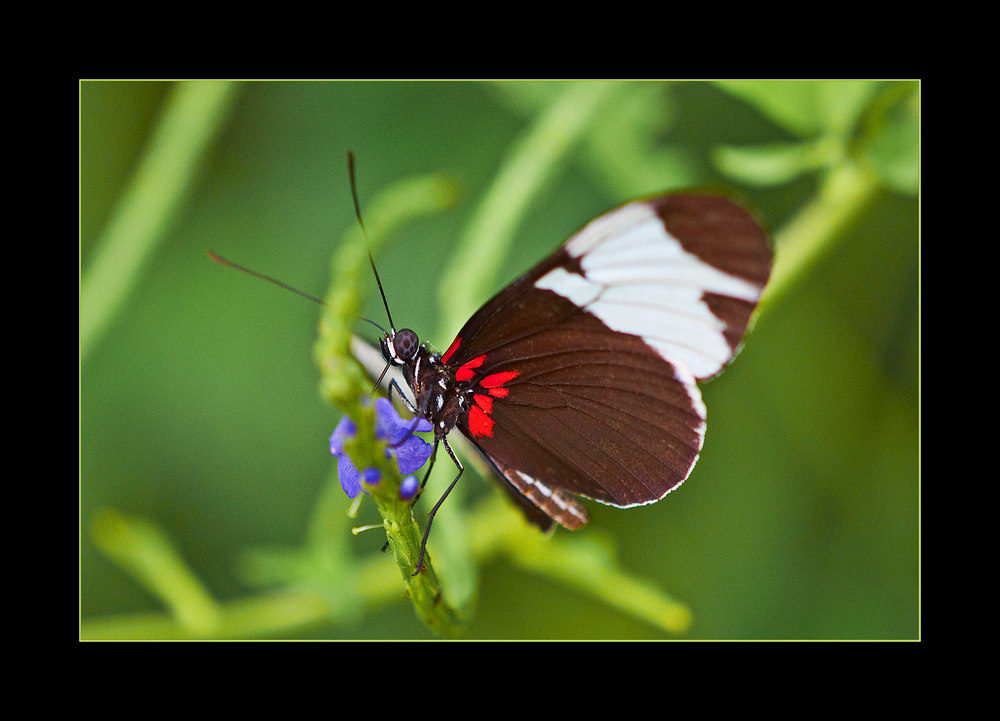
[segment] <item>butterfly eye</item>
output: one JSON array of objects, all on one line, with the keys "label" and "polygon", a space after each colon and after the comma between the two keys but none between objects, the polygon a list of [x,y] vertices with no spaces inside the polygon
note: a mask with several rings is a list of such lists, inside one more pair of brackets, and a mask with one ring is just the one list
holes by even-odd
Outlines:
[{"label": "butterfly eye", "polygon": [[413,330],[404,328],[394,334],[390,340],[394,354],[396,362],[404,362],[409,360],[414,357],[418,349],[419,341],[417,334]]}]

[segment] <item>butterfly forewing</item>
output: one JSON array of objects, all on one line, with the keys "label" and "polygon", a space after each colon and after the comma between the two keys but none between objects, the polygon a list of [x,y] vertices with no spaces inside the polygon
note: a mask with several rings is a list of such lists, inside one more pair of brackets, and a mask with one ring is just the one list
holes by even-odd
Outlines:
[{"label": "butterfly forewing", "polygon": [[633,202],[595,220],[573,236],[552,255],[491,299],[470,319],[441,360],[455,371],[455,381],[469,388],[467,410],[456,424],[490,460],[530,519],[545,528],[550,518],[572,529],[586,522],[586,513],[570,494],[579,494],[614,506],[627,507],[659,500],[687,477],[700,452],[704,433],[705,409],[695,381],[716,375],[738,349],[770,269],[771,255],[763,232],[747,212],[723,197],[686,195]]}]

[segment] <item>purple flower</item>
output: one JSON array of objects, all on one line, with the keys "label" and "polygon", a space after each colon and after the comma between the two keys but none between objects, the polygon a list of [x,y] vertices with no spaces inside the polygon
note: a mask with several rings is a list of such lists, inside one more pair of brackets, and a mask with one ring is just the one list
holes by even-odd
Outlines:
[{"label": "purple flower", "polygon": [[[432,447],[422,439],[412,434],[412,431],[431,431],[432,425],[424,418],[416,421],[402,419],[387,398],[379,398],[375,400],[376,437],[389,443],[385,450],[387,456],[395,456],[401,474],[411,474],[425,464],[432,451]],[[343,490],[351,498],[355,498],[363,489],[362,480],[369,485],[376,485],[382,476],[376,468],[369,468],[359,471],[350,457],[343,451],[344,443],[358,432],[355,423],[345,415],[338,424],[330,439],[330,451],[338,460],[338,474]]]}]

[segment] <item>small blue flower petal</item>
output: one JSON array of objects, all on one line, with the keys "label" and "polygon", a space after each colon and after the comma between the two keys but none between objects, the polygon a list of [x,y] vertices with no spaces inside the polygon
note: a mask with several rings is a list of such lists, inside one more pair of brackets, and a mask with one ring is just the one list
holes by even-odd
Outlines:
[{"label": "small blue flower petal", "polygon": [[397,446],[386,450],[387,454],[395,455],[400,472],[404,475],[413,473],[427,462],[433,450],[432,446],[419,437],[411,436]]},{"label": "small blue flower petal", "polygon": [[400,496],[401,500],[408,501],[412,499],[416,493],[419,487],[419,483],[416,477],[411,475],[405,478],[402,482],[400,489]]},{"label": "small blue flower petal", "polygon": [[338,477],[343,490],[348,497],[352,499],[358,496],[362,489],[360,481],[361,475],[348,455],[344,454],[338,458]]},{"label": "small blue flower petal", "polygon": [[413,431],[424,432],[432,430],[432,425],[428,420],[423,418],[418,419],[415,424],[413,419],[402,419],[388,399],[379,397],[375,402],[376,424],[376,437],[385,440],[392,446],[399,444]]},{"label": "small blue flower petal", "polygon": [[342,454],[338,460],[338,475],[342,488],[347,496],[353,499],[362,491],[367,492],[361,481],[370,486],[376,486],[381,481],[381,472],[375,468],[367,468],[363,471],[359,472],[353,462],[347,454]]},{"label": "small blue flower petal", "polygon": [[355,425],[348,415],[344,415],[338,424],[330,439],[330,451],[335,457],[339,457],[343,450],[344,443],[350,438],[356,435],[357,429]]}]

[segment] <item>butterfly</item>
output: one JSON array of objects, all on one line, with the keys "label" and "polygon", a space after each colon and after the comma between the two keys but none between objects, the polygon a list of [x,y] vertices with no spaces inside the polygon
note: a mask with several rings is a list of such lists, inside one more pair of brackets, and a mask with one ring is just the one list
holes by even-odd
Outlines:
[{"label": "butterfly", "polygon": [[433,452],[424,483],[442,444],[459,472],[430,513],[415,574],[419,574],[433,517],[464,470],[447,437],[456,427],[487,459],[504,489],[532,523],[547,531],[554,523],[573,530],[586,524],[589,516],[580,496],[623,509],[658,501],[686,480],[698,458],[705,436],[706,410],[697,383],[716,375],[737,355],[771,271],[772,255],[766,234],[750,213],[728,198],[704,194],[670,194],[630,202],[591,221],[536,266],[497,293],[468,320],[444,353],[436,352],[407,327],[396,331],[386,305],[389,327],[378,341],[386,367],[398,366],[414,398],[412,402],[392,383],[412,412],[433,425]]}]

